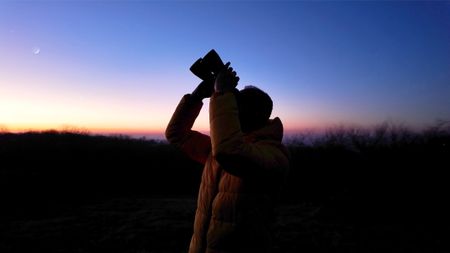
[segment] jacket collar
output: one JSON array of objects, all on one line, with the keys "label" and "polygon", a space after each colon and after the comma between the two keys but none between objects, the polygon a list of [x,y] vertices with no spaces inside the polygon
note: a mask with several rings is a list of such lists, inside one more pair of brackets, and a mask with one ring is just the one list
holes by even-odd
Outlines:
[{"label": "jacket collar", "polygon": [[268,123],[263,127],[252,132],[245,134],[245,139],[250,142],[253,142],[259,140],[270,140],[277,141],[281,142],[283,137],[283,125],[281,121],[278,117],[277,117],[273,119],[269,119]]}]

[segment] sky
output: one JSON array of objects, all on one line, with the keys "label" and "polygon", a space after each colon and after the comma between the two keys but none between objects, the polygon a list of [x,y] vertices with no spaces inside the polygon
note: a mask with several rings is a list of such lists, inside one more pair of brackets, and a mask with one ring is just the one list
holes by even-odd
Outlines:
[{"label": "sky", "polygon": [[[339,125],[354,125],[368,127],[387,121],[417,128],[431,126],[437,119],[450,120],[450,1],[170,1],[0,1],[0,129],[12,131],[55,129],[81,129],[96,133],[116,133],[136,135],[162,134],[176,106],[183,95],[192,92],[200,80],[188,70],[192,63],[214,48],[225,62],[229,61],[240,77],[239,88],[249,85],[254,85],[266,91],[274,101],[273,117],[280,117],[287,132],[321,129]],[[208,132],[208,99],[194,126],[198,130]]]}]

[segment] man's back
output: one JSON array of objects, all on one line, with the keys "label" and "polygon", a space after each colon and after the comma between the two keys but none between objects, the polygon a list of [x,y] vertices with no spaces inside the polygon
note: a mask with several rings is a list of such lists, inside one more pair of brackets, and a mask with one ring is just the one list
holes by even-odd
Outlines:
[{"label": "man's back", "polygon": [[[198,150],[205,150],[203,157],[199,161],[203,160],[205,164],[198,196],[198,204],[195,218],[194,231],[189,252],[266,252],[270,250],[270,228],[274,203],[287,173],[289,165],[287,151],[281,143],[283,129],[281,121],[277,118],[269,121],[266,126],[247,134],[243,134],[239,129],[238,109],[235,97],[231,92],[223,95],[213,96],[210,103],[211,139],[209,148],[201,146],[206,144],[197,141],[207,137],[196,132],[191,133],[199,136],[195,138],[185,138],[186,142],[197,142],[199,143],[177,143],[182,147],[190,147],[192,150],[183,149],[191,158],[194,153],[199,159]],[[186,115],[197,115],[197,113],[186,113],[190,106],[194,111],[199,109],[198,104],[186,101],[182,102],[183,106],[175,112],[174,119],[179,111]],[[172,132],[178,132],[172,128],[187,129],[181,124],[177,124],[172,120],[168,128]],[[187,96],[182,100],[190,100]]]},{"label": "man's back", "polygon": [[[190,253],[216,252],[270,252],[271,240],[271,223],[273,219],[273,208],[288,172],[289,167],[288,152],[281,142],[283,135],[283,127],[279,118],[269,120],[272,110],[272,100],[264,91],[252,86],[239,91],[235,88],[239,79],[227,62],[214,79],[214,90],[206,80],[199,84],[192,94],[183,96],[166,130],[166,136],[169,141],[179,147],[191,158],[204,164],[204,168],[198,196],[197,210],[195,215],[194,230],[189,250]],[[202,107],[202,99],[210,96],[210,137],[191,129]]]}]

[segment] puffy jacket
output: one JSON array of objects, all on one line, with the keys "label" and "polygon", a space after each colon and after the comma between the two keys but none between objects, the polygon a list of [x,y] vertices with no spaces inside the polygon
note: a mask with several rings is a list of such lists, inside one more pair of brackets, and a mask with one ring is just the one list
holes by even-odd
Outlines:
[{"label": "puffy jacket", "polygon": [[210,99],[210,136],[191,130],[192,126],[202,107],[202,102],[194,99],[189,94],[183,97],[171,119],[166,130],[166,136],[170,143],[175,144],[185,152],[188,156],[204,165],[197,203],[193,233],[188,253],[243,252],[270,252],[271,242],[270,228],[273,218],[273,208],[288,171],[289,165],[287,149],[282,145],[283,127],[279,118],[271,119],[265,127],[248,134],[242,133],[239,122],[237,102],[233,93],[226,93],[222,95],[214,94]]}]

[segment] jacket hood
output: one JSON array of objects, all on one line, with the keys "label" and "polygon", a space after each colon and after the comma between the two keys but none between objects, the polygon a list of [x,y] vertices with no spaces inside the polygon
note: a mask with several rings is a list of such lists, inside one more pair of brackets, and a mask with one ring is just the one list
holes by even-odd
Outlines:
[{"label": "jacket hood", "polygon": [[245,138],[247,141],[251,141],[251,142],[259,140],[271,140],[281,142],[283,137],[283,125],[281,121],[278,117],[277,117],[273,119],[269,119],[268,123],[263,127],[247,134],[245,134]]}]

